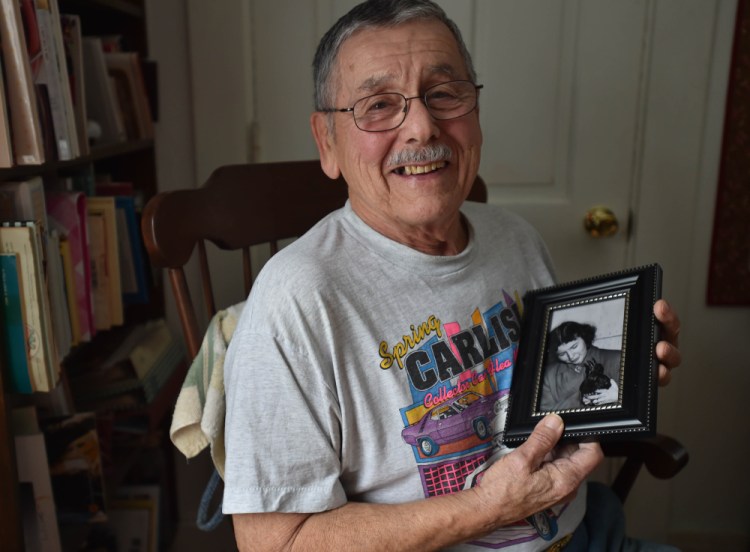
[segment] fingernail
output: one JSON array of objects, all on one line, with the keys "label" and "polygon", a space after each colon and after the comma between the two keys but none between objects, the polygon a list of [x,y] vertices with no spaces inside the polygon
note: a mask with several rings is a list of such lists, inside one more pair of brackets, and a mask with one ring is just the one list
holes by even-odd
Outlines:
[{"label": "fingernail", "polygon": [[543,422],[544,426],[554,430],[558,430],[563,424],[561,417],[556,414],[549,414],[544,418]]}]

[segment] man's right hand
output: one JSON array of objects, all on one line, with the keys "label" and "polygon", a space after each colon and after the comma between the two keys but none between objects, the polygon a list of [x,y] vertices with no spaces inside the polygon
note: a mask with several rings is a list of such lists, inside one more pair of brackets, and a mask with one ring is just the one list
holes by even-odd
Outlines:
[{"label": "man's right hand", "polygon": [[[548,415],[537,426],[526,443],[500,459],[487,469],[479,485],[461,492],[400,504],[377,504],[350,502],[336,509],[313,514],[291,513],[237,514],[233,516],[238,545],[241,551],[302,550],[306,552],[333,549],[427,551],[441,550],[451,545],[471,540],[557,504],[572,500],[578,488],[603,458],[600,446],[595,443],[557,447],[563,428],[563,422],[558,415]],[[413,520],[409,531],[403,531],[405,518]]]},{"label": "man's right hand", "polygon": [[526,442],[488,468],[479,485],[473,489],[481,498],[485,511],[492,516],[489,529],[504,526],[560,503],[567,503],[574,498],[579,487],[604,458],[599,443],[586,443],[556,447],[565,427],[562,420],[557,414],[549,414],[539,422]]}]

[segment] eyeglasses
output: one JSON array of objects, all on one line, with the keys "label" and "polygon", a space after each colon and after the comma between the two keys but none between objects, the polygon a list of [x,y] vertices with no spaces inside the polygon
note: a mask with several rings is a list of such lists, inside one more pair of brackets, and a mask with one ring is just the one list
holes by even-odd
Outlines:
[{"label": "eyeglasses", "polygon": [[408,112],[408,101],[421,98],[432,117],[437,120],[446,120],[458,118],[468,114],[476,108],[479,89],[484,87],[465,80],[456,80],[438,84],[427,88],[422,95],[407,97],[399,93],[382,93],[369,96],[357,100],[351,108],[335,108],[319,110],[326,113],[343,112],[351,112],[354,118],[355,125],[361,130],[369,132],[382,132],[394,129],[400,126],[404,121]]}]

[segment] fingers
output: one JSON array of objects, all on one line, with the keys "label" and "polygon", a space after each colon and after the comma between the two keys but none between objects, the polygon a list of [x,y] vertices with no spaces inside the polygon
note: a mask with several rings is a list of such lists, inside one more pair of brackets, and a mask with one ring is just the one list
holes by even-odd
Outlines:
[{"label": "fingers", "polygon": [[532,470],[538,468],[547,456],[552,451],[562,435],[564,426],[562,418],[556,414],[549,414],[542,419],[536,426],[534,430],[525,443],[519,447],[516,452],[525,458]]},{"label": "fingers", "polygon": [[552,487],[556,493],[559,493],[555,504],[563,504],[571,501],[575,496],[578,489],[582,483],[602,461],[604,456],[599,443],[589,443],[571,444],[557,447],[554,460],[542,466],[540,473],[545,472],[554,483]]},{"label": "fingers", "polygon": [[654,314],[658,322],[661,324],[663,340],[656,344],[656,356],[659,361],[658,380],[660,386],[666,386],[671,380],[672,376],[671,371],[680,365],[681,361],[681,354],[678,347],[680,328],[680,322],[678,316],[668,303],[665,300],[661,299],[654,304]]},{"label": "fingers", "polygon": [[596,441],[589,443],[580,443],[563,447],[558,451],[556,461],[550,467],[558,470],[562,472],[567,471],[571,471],[573,476],[582,480],[587,476],[600,464],[604,457],[601,447]]},{"label": "fingers", "polygon": [[548,467],[557,471],[560,475],[569,472],[576,484],[572,485],[572,490],[555,504],[566,504],[570,502],[574,499],[581,484],[590,473],[601,463],[604,458],[603,451],[598,443],[592,442],[593,443],[570,444],[557,447],[555,462]]},{"label": "fingers", "polygon": [[587,472],[593,471],[604,458],[604,454],[599,443],[597,442],[592,442],[590,443],[582,443],[578,445],[578,449],[569,457],[571,460],[581,464]]},{"label": "fingers", "polygon": [[493,511],[498,526],[521,519],[555,505],[564,503],[573,499],[580,485],[604,458],[598,443],[574,444],[558,444],[563,432],[564,426],[562,419],[557,414],[550,414],[541,420],[525,443],[489,467],[480,485],[471,489],[477,493],[488,511]]},{"label": "fingers", "polygon": [[679,350],[670,344],[664,341],[660,341],[656,347],[656,356],[660,363],[659,366],[658,381],[660,386],[665,386],[671,381],[672,375],[672,370],[679,366],[681,362],[681,354]]},{"label": "fingers", "polygon": [[665,300],[659,299],[654,305],[654,314],[658,322],[661,324],[663,340],[673,345],[675,348],[678,347],[680,328],[680,320],[676,313]]},{"label": "fingers", "polygon": [[671,369],[675,368],[681,364],[681,353],[677,347],[666,341],[660,341],[656,347],[656,355],[660,363]]}]

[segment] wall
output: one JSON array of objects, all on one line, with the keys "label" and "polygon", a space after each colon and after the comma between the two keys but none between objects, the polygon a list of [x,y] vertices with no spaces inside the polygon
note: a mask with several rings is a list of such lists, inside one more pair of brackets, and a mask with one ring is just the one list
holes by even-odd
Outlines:
[{"label": "wall", "polygon": [[[150,55],[158,63],[159,119],[155,126],[158,181],[160,192],[196,186],[195,123],[193,104],[194,100],[189,51],[187,9],[185,3],[180,0],[148,0],[146,4]],[[180,525],[173,550],[182,552],[210,550],[218,552],[235,550],[230,522],[226,522],[214,533],[203,533],[194,526],[200,497],[212,471],[209,457],[205,453],[196,459],[189,462],[175,449],[178,512],[180,519]],[[172,295],[168,290],[166,294],[167,318],[174,335],[182,335]],[[165,279],[164,286],[169,285]]]},{"label": "wall", "polygon": [[[680,338],[686,365],[678,378],[677,429],[693,454],[685,475],[685,485],[674,485],[671,520],[674,536],[686,552],[701,550],[745,551],[750,549],[750,474],[745,466],[750,452],[750,426],[742,421],[748,420],[746,391],[750,385],[750,361],[746,344],[750,331],[750,309],[739,307],[707,307],[705,299],[717,184],[726,87],[724,81],[713,78],[708,93],[711,99],[707,116],[693,213],[685,213],[695,230],[692,236],[684,236],[689,245],[689,262],[683,275],[688,284],[688,298],[684,315],[689,322]],[[718,21],[727,31],[733,32],[734,11],[727,6]],[[723,52],[721,63],[730,63],[730,52]]]},{"label": "wall", "polygon": [[[750,478],[742,466],[750,451],[750,428],[728,421],[743,419],[744,390],[750,381],[750,361],[740,348],[750,333],[750,308],[712,308],[704,305],[726,90],[726,76],[731,54],[729,43],[721,37],[732,36],[736,2],[717,2],[715,43],[701,49],[699,37],[678,20],[666,20],[660,32],[681,36],[678,47],[697,52],[683,66],[661,66],[660,78],[681,79],[685,87],[708,81],[704,103],[685,104],[685,97],[655,98],[650,111],[655,113],[646,129],[646,155],[659,156],[659,162],[648,164],[651,172],[643,175],[639,204],[663,206],[659,211],[640,208],[635,245],[637,263],[666,258],[674,251],[679,253],[665,270],[665,288],[669,300],[676,306],[684,324],[680,344],[684,361],[671,386],[661,393],[659,416],[670,423],[661,430],[679,437],[691,453],[690,463],[677,480],[668,483],[642,477],[627,510],[630,526],[648,527],[644,513],[656,504],[669,510],[667,534],[685,550],[747,550],[750,545]],[[686,128],[680,141],[662,141],[660,126],[654,121]],[[703,128],[703,133],[687,132],[690,128]]]}]

